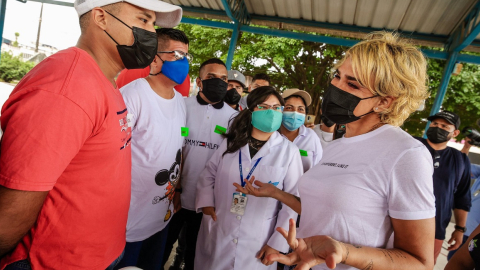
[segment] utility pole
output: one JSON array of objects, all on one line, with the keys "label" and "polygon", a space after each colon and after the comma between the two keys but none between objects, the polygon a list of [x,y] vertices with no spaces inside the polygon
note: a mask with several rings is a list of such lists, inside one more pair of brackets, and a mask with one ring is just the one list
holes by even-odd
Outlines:
[{"label": "utility pole", "polygon": [[43,10],[43,1],[41,4],[41,9],[39,21],[37,36],[36,43],[35,51],[36,53],[38,52],[39,42],[41,27],[42,18]]}]

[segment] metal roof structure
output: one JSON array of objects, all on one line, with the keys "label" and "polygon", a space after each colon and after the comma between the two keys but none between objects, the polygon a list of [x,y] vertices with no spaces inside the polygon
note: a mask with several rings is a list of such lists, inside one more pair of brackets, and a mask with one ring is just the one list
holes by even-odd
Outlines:
[{"label": "metal roof structure", "polygon": [[[464,54],[460,52],[480,52],[480,0],[162,0],[166,2],[181,6],[184,12],[182,23],[186,23],[233,30],[226,65],[230,69],[237,43],[243,32],[283,37],[343,46],[353,46],[367,33],[380,30],[397,31],[420,46],[434,47],[434,49],[421,49],[426,57],[447,60],[438,93],[430,113],[432,115],[439,111],[454,67],[457,62],[480,64],[480,56]],[[0,37],[3,31],[3,24],[7,0],[0,0]],[[38,2],[68,6],[73,6],[74,3],[54,0],[28,0]],[[17,0],[23,2],[27,0]]]}]

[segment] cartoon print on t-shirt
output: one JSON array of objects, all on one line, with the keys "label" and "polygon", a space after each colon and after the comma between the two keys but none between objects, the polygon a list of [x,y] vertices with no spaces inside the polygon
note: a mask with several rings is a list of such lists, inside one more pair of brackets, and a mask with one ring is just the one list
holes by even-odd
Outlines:
[{"label": "cartoon print on t-shirt", "polygon": [[[155,181],[158,186],[163,186],[168,184],[165,189],[166,191],[163,196],[155,196],[152,201],[152,204],[156,204],[161,202],[162,200],[167,199],[166,203],[168,203],[168,209],[172,203],[174,195],[175,188],[178,182],[180,175],[180,168],[182,156],[181,149],[177,151],[176,157],[174,162],[171,166],[169,170],[165,169],[162,169],[156,173],[155,177]],[[165,222],[169,220],[172,216],[172,212],[169,208],[164,218]]]},{"label": "cartoon print on t-shirt", "polygon": [[[121,118],[119,120],[120,128],[121,126],[120,132],[125,132],[125,136],[121,139],[122,145],[119,150],[125,149],[128,145],[129,147],[131,140],[131,123],[130,125],[131,120],[128,118],[131,117],[127,113],[127,108],[124,109],[124,110],[117,112],[117,115],[120,115]],[[125,115],[125,116],[122,115],[126,114]]]}]

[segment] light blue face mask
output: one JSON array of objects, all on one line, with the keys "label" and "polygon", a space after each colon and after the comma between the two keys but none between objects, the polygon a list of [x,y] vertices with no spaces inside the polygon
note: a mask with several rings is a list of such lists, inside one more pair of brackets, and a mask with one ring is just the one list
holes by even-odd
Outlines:
[{"label": "light blue face mask", "polygon": [[152,75],[157,75],[161,73],[165,75],[168,78],[178,84],[182,84],[186,78],[188,74],[189,70],[189,62],[185,56],[184,58],[179,60],[173,61],[167,61],[163,60],[160,58],[163,62],[162,68],[161,71],[156,74],[149,74]]},{"label": "light blue face mask", "polygon": [[297,130],[300,126],[304,124],[305,120],[305,114],[303,114],[296,112],[283,112],[282,123],[284,127],[290,131],[292,131]]},{"label": "light blue face mask", "polygon": [[274,132],[280,128],[282,121],[282,113],[279,111],[277,111],[270,109],[266,110],[262,110],[254,111],[252,114],[252,125],[259,130],[268,133]]}]

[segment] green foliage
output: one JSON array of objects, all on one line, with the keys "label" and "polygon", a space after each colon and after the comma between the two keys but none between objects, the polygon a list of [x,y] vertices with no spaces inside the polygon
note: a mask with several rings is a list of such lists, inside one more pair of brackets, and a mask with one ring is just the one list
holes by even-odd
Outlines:
[{"label": "green foliage", "polygon": [[[460,74],[456,76],[452,74],[441,109],[451,111],[456,113],[460,116],[461,122],[461,128],[468,126],[474,126],[474,128],[480,129],[479,126],[475,127],[476,120],[480,118],[480,96],[478,93],[480,89],[480,66],[473,64],[464,64]],[[431,95],[427,100],[423,111],[412,114],[403,127],[406,131],[415,136],[422,136],[426,123],[426,119],[429,115],[439,88],[444,69],[445,63],[443,60],[429,59],[428,64],[429,88]],[[463,138],[463,135],[456,138]]]},{"label": "green foliage", "polygon": [[[238,41],[233,61],[232,68],[251,76],[257,73],[266,73],[270,75],[274,86],[281,91],[290,88],[297,88],[305,90],[312,96],[313,103],[310,109],[310,114],[318,115],[320,107],[320,99],[330,80],[330,71],[336,60],[340,59],[347,48],[319,43],[247,33],[243,33]],[[460,115],[462,122],[462,127],[469,125],[475,125],[475,121],[480,117],[480,97],[477,93],[480,89],[480,66],[469,64],[464,64],[461,74],[452,77],[441,109],[453,111]],[[232,31],[186,24],[179,24],[178,29],[184,31],[191,41],[189,50],[194,56],[190,74],[193,79],[197,77],[200,64],[209,58],[216,57],[226,61]],[[426,119],[430,112],[442,78],[445,61],[441,60],[429,59],[428,64],[429,88],[432,96],[427,100],[423,111],[413,113],[403,126],[406,131],[415,136],[421,136],[427,123]]]},{"label": "green foliage", "polygon": [[[231,69],[236,69],[247,75],[252,76],[258,73],[266,73],[271,76],[273,85],[282,91],[289,88],[297,88],[308,91],[312,96],[314,102],[310,108],[311,114],[317,114],[320,107],[320,97],[328,84],[330,69],[336,60],[341,58],[345,48],[319,43],[248,33],[243,33],[238,41]],[[192,78],[198,77],[198,70],[201,63],[209,58],[216,57],[226,61],[232,31],[228,30],[204,27],[196,25],[180,24],[177,28],[184,31],[191,41],[189,51],[194,57],[191,67],[190,74]]]},{"label": "green foliage", "polygon": [[19,56],[15,57],[9,52],[2,52],[1,56],[0,65],[0,79],[6,82],[11,82],[15,80],[19,80],[35,66],[35,64],[31,62],[23,62]]}]

